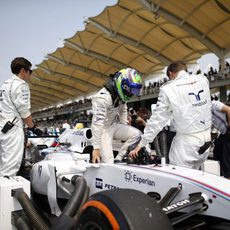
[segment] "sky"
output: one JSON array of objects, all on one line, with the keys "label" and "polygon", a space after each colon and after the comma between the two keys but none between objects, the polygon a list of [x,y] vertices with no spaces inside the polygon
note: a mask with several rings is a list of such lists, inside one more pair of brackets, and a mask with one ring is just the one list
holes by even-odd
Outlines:
[{"label": "sky", "polygon": [[[84,20],[89,17],[93,17],[98,15],[103,11],[105,7],[116,4],[118,0],[0,0],[0,72],[0,84],[11,76],[10,65],[11,61],[16,57],[24,57],[31,61],[34,67],[42,62],[47,54],[54,52],[57,48],[63,44],[63,40],[71,37],[78,31],[84,30]],[[218,66],[218,60],[216,56],[211,54],[201,58],[198,62],[202,71],[210,64],[217,68]]]},{"label": "sky", "polygon": [[84,30],[84,20],[89,17],[93,17],[98,15],[103,11],[105,7],[116,4],[118,0],[0,0],[0,70],[0,85],[11,76],[10,63],[16,57],[24,57],[30,61],[34,66],[42,62],[47,54],[54,52],[57,48],[63,44],[63,40],[71,37],[78,31]]}]

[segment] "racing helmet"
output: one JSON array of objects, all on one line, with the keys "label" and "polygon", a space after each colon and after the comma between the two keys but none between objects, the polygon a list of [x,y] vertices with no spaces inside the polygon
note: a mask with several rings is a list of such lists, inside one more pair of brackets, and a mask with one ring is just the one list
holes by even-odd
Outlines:
[{"label": "racing helmet", "polygon": [[123,102],[127,102],[133,95],[140,96],[141,91],[142,87],[143,86],[141,77],[139,73],[134,69],[130,68],[125,68],[127,69],[122,69],[115,74],[115,87],[118,94],[120,98]]},{"label": "racing helmet", "polygon": [[82,123],[78,123],[76,124],[74,129],[83,129],[84,128],[84,124]]}]

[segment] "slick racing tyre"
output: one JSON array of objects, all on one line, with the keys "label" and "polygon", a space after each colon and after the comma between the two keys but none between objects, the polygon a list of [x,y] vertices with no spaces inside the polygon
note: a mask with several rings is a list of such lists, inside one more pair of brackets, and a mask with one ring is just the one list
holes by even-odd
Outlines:
[{"label": "slick racing tyre", "polygon": [[101,230],[112,230],[116,229],[127,230],[154,230],[167,230],[172,229],[171,223],[165,213],[162,211],[160,206],[152,199],[147,195],[139,191],[130,189],[117,189],[113,190],[109,190],[100,192],[95,194],[91,196],[89,200],[85,203],[81,209],[81,213],[78,224],[77,229],[84,230],[88,229]]}]

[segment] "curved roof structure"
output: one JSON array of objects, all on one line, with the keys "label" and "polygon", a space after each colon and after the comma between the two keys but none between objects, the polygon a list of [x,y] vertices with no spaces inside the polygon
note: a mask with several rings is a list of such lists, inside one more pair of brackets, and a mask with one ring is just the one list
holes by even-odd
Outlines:
[{"label": "curved roof structure", "polygon": [[77,32],[73,37],[66,39],[63,47],[48,55],[46,60],[39,64],[33,73],[34,77],[31,80],[30,85],[32,97],[31,101],[33,111],[54,104],[54,102],[59,102],[86,95],[101,88],[107,79],[109,74],[123,68],[129,67],[137,69],[144,77],[160,71],[171,62],[177,60],[183,60],[187,63],[193,63],[204,54],[212,52],[222,59],[228,55],[230,50],[230,0],[224,0],[119,0],[117,4],[106,8],[100,15],[87,19],[84,31]]}]

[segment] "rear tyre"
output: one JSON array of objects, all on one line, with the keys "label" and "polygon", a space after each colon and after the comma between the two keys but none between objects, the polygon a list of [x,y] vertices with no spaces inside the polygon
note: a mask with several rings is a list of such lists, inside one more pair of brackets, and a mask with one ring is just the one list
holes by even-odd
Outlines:
[{"label": "rear tyre", "polygon": [[109,190],[100,192],[93,195],[90,198],[84,205],[81,210],[81,214],[79,219],[78,228],[82,230],[88,229],[101,230],[123,229],[128,230],[138,230],[142,229],[147,230],[167,230],[172,229],[171,223],[166,215],[162,210],[160,206],[151,198],[145,194],[139,191],[130,189],[118,189],[114,190]]}]

